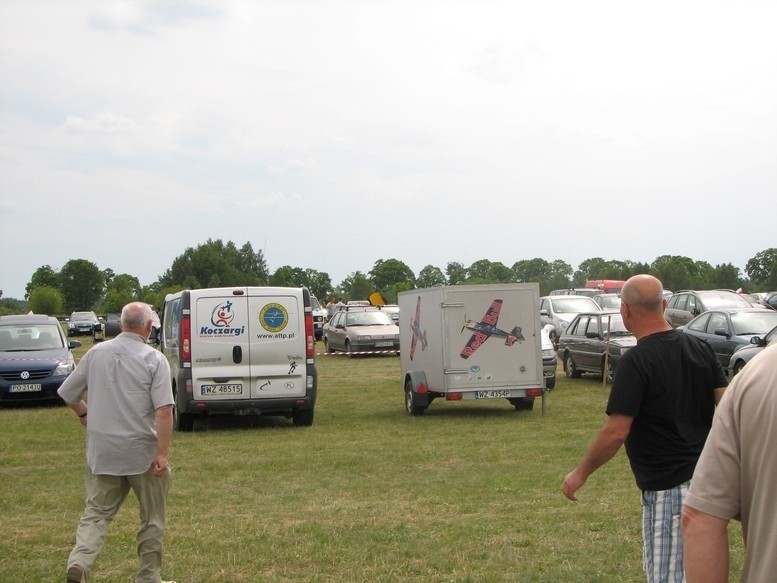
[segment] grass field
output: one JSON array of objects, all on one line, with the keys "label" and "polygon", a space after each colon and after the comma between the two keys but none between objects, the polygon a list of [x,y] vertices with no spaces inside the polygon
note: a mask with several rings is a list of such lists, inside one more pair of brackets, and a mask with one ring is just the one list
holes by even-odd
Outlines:
[{"label": "grass field", "polygon": [[[410,417],[404,412],[398,357],[350,358],[319,356],[319,395],[314,426],[295,429],[289,420],[272,418],[217,419],[197,424],[191,434],[175,434],[171,459],[174,471],[169,505],[163,577],[185,583],[418,581],[422,582],[479,582],[642,581],[639,495],[623,452],[591,477],[574,504],[560,494],[560,482],[584,452],[603,420],[607,394],[598,376],[569,381],[560,375],[543,416],[538,402],[533,412],[516,412],[504,399],[475,404],[434,402],[423,417]],[[84,431],[67,407],[0,409],[0,582],[60,583],[83,505]],[[115,520],[90,582],[133,582],[138,505],[131,495]],[[733,580],[741,569],[742,545],[738,524],[731,526]]]}]

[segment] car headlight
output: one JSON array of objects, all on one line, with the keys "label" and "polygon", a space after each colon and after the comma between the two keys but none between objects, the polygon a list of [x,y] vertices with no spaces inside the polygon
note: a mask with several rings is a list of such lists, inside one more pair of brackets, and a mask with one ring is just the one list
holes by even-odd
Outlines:
[{"label": "car headlight", "polygon": [[68,362],[66,363],[60,363],[53,372],[51,376],[66,376],[70,374],[75,368],[75,364],[72,362]]},{"label": "car headlight", "polygon": [[569,321],[565,320],[559,320],[558,324],[559,322],[560,333],[564,331],[565,331],[569,324]]},{"label": "car headlight", "polygon": [[551,348],[549,349],[543,349],[542,352],[542,357],[545,358],[553,358],[556,356],[555,351]]}]

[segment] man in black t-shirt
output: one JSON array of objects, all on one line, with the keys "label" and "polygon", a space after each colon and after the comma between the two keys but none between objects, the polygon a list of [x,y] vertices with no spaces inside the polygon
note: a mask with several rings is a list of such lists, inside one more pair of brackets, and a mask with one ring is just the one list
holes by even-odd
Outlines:
[{"label": "man in black t-shirt", "polygon": [[571,500],[593,472],[613,457],[624,443],[637,486],[642,490],[644,565],[648,582],[684,581],[682,546],[679,523],[683,500],[710,428],[715,406],[720,399],[727,384],[725,373],[711,348],[703,341],[672,329],[662,316],[665,306],[661,281],[645,274],[631,277],[622,288],[620,309],[626,327],[637,337],[637,345],[624,354],[617,367],[606,410],[608,418],[578,466],[563,479],[562,492]]}]

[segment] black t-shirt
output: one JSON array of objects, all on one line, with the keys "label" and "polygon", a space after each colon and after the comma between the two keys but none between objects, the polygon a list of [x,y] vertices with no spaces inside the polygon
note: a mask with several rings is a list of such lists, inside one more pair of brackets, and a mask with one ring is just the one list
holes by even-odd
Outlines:
[{"label": "black t-shirt", "polygon": [[634,418],[625,446],[638,487],[643,490],[664,490],[672,488],[690,479],[710,429],[715,406],[714,389],[727,386],[727,378],[711,347],[705,342],[680,331],[672,330],[649,335],[639,340],[637,346],[626,352],[617,366],[606,410],[607,414],[623,414]]}]

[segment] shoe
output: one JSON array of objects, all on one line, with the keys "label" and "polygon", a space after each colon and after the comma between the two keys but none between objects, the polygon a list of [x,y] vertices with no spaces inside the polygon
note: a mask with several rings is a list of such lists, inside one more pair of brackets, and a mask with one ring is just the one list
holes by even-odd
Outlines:
[{"label": "shoe", "polygon": [[73,565],[67,569],[67,583],[87,583],[86,573],[82,567],[78,565]]}]

